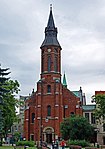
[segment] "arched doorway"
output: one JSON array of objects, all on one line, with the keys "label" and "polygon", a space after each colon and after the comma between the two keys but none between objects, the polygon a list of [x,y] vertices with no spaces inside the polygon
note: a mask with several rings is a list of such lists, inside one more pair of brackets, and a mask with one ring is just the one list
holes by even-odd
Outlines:
[{"label": "arched doorway", "polygon": [[52,143],[52,140],[54,140],[54,129],[51,127],[46,127],[46,129],[45,127],[43,131],[44,135],[44,141],[46,141],[48,143]]}]

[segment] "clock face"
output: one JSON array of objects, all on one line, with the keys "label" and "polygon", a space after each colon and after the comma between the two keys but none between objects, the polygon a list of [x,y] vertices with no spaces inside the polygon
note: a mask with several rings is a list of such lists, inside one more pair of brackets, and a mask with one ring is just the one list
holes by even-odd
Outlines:
[{"label": "clock face", "polygon": [[48,52],[51,52],[51,49],[48,49]]}]

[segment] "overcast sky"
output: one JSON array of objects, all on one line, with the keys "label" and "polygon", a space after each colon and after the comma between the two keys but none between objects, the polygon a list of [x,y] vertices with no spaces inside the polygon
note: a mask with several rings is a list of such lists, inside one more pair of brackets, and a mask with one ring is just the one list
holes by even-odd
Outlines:
[{"label": "overcast sky", "polygon": [[31,92],[34,87],[36,91],[36,83],[40,78],[40,66],[41,52],[40,47],[44,39],[44,31],[47,24],[48,19],[49,15],[49,7],[51,3],[53,6],[53,12],[55,24],[58,29],[58,40],[62,48],[62,76],[65,70],[66,74],[67,82],[69,90],[79,90],[80,86],[82,87],[83,91],[86,95],[88,105],[91,101],[91,97],[95,92],[95,90],[105,90],[105,0],[0,0],[0,62],[3,69],[9,67],[11,72],[11,78],[20,82],[20,86],[21,90],[20,95],[27,95]]}]

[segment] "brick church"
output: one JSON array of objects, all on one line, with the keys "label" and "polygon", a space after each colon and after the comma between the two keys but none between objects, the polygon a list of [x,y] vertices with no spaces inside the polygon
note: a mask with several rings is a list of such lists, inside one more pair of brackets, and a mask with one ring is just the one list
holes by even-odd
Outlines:
[{"label": "brick church", "polygon": [[53,18],[52,7],[50,7],[50,12],[47,26],[45,29],[45,38],[40,48],[41,50],[41,70],[40,79],[37,83],[37,91],[33,92],[29,99],[26,101],[26,105],[24,123],[24,136],[26,140],[45,141],[51,144],[52,140],[59,139],[61,138],[60,127],[60,123],[67,117],[74,114],[78,115],[82,115],[82,109],[81,105],[85,105],[85,99],[83,95],[81,87],[79,91],[70,91],[67,87],[66,77],[64,73],[63,80],[63,84],[61,81],[61,51],[62,49],[60,43],[58,42],[57,35],[57,29],[55,26],[54,20]]}]

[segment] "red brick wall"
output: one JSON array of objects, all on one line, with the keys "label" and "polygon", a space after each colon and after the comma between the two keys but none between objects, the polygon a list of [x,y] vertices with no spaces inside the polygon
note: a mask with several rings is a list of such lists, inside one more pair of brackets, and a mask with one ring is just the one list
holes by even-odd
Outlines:
[{"label": "red brick wall", "polygon": [[[58,48],[58,53],[56,53],[55,48],[55,47],[51,46],[53,47],[49,47],[42,49],[42,55],[44,59],[43,64],[41,62],[41,65],[43,65],[43,72],[42,72],[41,73],[41,79],[37,84],[37,89],[36,93],[32,96],[28,102],[29,108],[30,109],[25,110],[24,130],[25,133],[24,134],[27,140],[31,139],[30,138],[30,134],[34,134],[34,139],[39,141],[40,139],[40,130],[42,125],[42,131],[47,127],[53,128],[54,130],[55,135],[61,136],[60,131],[60,124],[63,120],[64,117],[69,117],[71,112],[74,112],[74,114],[78,114],[82,115],[82,111],[81,107],[77,108],[78,101],[81,100],[75,96],[71,91],[64,87],[63,86],[61,82],[61,50],[62,49]],[[48,73],[49,72],[43,73],[44,71],[47,71],[48,63],[47,58],[49,54],[51,54],[51,71],[52,72]],[[58,72],[54,72],[54,59],[55,55],[57,56],[58,60]],[[47,106],[50,105],[51,107],[51,115],[47,123],[45,120],[47,116]],[[32,113],[35,113],[35,117],[34,124],[31,123],[32,115]],[[51,85],[51,94],[47,93],[47,86],[50,85]],[[49,53],[47,49],[50,48],[51,50],[51,52]],[[67,104],[67,108],[66,109],[64,108]],[[55,80],[58,79],[57,81]],[[40,119],[41,116],[41,121]]]},{"label": "red brick wall", "polygon": [[[61,49],[59,47],[50,46],[46,47],[45,46],[42,50],[41,48],[41,74],[46,71],[48,71],[48,60],[47,62],[49,54],[51,57],[51,71],[54,71],[54,64],[55,66],[54,62],[54,58],[56,55],[58,62],[57,66],[58,68],[58,72],[61,73]],[[57,48],[57,52],[55,52],[55,48]],[[50,53],[49,51],[48,53],[48,49],[51,49]],[[42,67],[43,65],[43,69],[42,71]]]},{"label": "red brick wall", "polygon": [[105,91],[95,91],[95,95],[100,94],[105,94]]},{"label": "red brick wall", "polygon": [[[60,131],[60,122],[64,121],[63,120],[64,114],[64,106],[67,105],[69,106],[67,107],[69,108],[65,109],[65,117],[69,117],[71,112],[73,112],[76,114],[82,115],[82,111],[81,107],[77,108],[76,107],[77,103],[78,105],[79,98],[78,98],[71,92],[67,89],[63,87],[61,83],[56,83],[54,87],[54,83],[52,83],[52,91],[50,95],[46,93],[46,84],[42,85],[44,89],[42,97],[41,94],[35,96],[33,102],[34,100],[37,101],[32,104],[32,100],[31,103],[31,105],[29,109],[25,110],[25,122],[24,126],[25,134],[26,139],[29,140],[30,136],[30,134],[34,134],[35,136],[35,140],[39,140],[40,138],[40,134],[39,136],[40,130],[40,119],[37,119],[41,117],[42,119],[42,123],[43,127],[42,130],[46,127],[48,126],[54,128],[55,132],[56,135],[61,136]],[[51,117],[49,117],[49,119],[47,123],[45,120],[47,116],[47,106],[50,105],[51,107]],[[32,117],[32,113],[35,113],[35,121],[33,125],[31,122]],[[39,91],[37,91],[37,93],[40,92],[40,88],[39,86]],[[60,94],[54,94],[56,93],[56,91]],[[58,118],[58,119],[56,118],[57,116]],[[55,86],[55,89],[54,88]],[[55,90],[55,93],[54,92]]]}]

